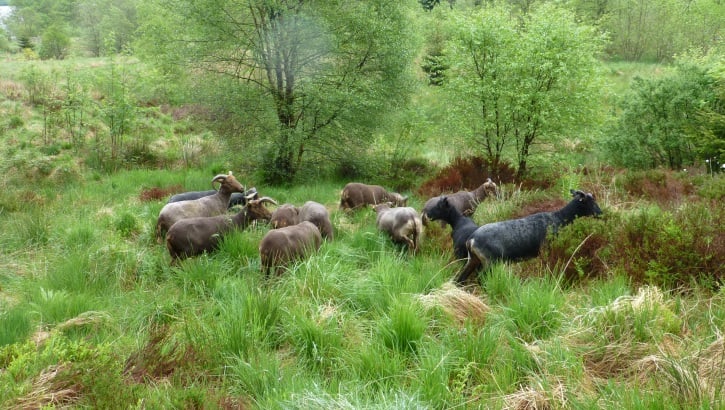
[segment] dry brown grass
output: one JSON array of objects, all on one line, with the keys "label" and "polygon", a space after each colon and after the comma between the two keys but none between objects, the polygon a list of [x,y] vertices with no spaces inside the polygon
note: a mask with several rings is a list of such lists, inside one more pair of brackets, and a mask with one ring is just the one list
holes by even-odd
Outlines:
[{"label": "dry brown grass", "polygon": [[480,297],[458,287],[450,282],[446,282],[441,287],[428,294],[419,296],[419,299],[427,309],[439,307],[459,324],[463,325],[467,320],[478,325],[483,325],[490,308]]},{"label": "dry brown grass", "polygon": [[566,408],[567,404],[565,394],[566,388],[562,383],[558,383],[549,391],[540,384],[534,387],[530,386],[523,387],[516,392],[508,395],[504,397],[504,404],[503,409],[508,410],[544,410]]},{"label": "dry brown grass", "polygon": [[69,374],[71,366],[66,363],[59,364],[50,366],[42,371],[34,380],[30,392],[23,396],[17,399],[14,408],[21,409],[33,409],[46,408],[50,406],[55,407],[64,407],[71,406],[81,397],[82,386],[75,380],[79,379],[78,374]]}]

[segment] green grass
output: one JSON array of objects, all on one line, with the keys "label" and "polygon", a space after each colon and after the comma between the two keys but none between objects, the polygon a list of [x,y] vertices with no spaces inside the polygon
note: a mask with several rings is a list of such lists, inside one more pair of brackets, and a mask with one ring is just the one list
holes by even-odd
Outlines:
[{"label": "green grass", "polygon": [[[604,276],[564,282],[559,264],[550,266],[535,262],[495,264],[474,290],[488,309],[484,317],[459,321],[445,310],[445,298],[434,308],[422,305],[419,297],[440,290],[463,264],[452,262],[448,230],[426,232],[421,253],[411,256],[374,228],[374,212],[343,213],[336,208],[341,182],[329,181],[289,189],[257,187],[265,195],[298,205],[311,198],[330,208],[337,235],[317,252],[274,278],[265,279],[260,272],[257,245],[268,228],[262,224],[228,235],[217,252],[184,261],[173,268],[165,248],[153,237],[153,226],[163,201],[142,202],[139,195],[144,188],[180,184],[190,189],[205,189],[211,170],[183,172],[131,171],[90,179],[61,191],[42,190],[44,200],[38,207],[16,206],[2,217],[18,229],[2,233],[2,245],[9,253],[2,263],[14,270],[0,275],[2,315],[0,361],[7,369],[20,369],[0,375],[5,406],[43,399],[32,386],[55,365],[69,362],[96,369],[112,380],[123,380],[119,391],[67,367],[55,383],[48,381],[43,389],[60,389],[67,384],[83,386],[73,404],[113,403],[113,395],[164,407],[193,407],[198,403],[241,403],[258,409],[308,405],[332,408],[386,407],[504,407],[528,400],[559,406],[571,403],[583,408],[616,408],[623,402],[635,408],[659,404],[716,407],[721,404],[709,389],[691,380],[706,359],[725,318],[721,294],[698,288],[683,294],[651,287],[642,289],[618,268]],[[507,197],[482,204],[474,217],[478,222],[510,216],[519,207],[558,195],[554,192],[528,191],[506,187]],[[610,212],[636,216],[640,210],[616,210],[620,195],[599,203]],[[39,360],[17,350],[42,351],[46,346],[58,346]],[[644,365],[648,356],[659,362],[661,374]],[[649,225],[657,222],[632,218],[615,219]],[[618,261],[612,253],[601,252],[614,267]],[[26,345],[44,333],[44,343]],[[464,302],[451,299],[452,306],[459,308]],[[586,175],[571,177],[587,183]],[[670,225],[681,222],[674,213]]]},{"label": "green grass", "polygon": [[[322,202],[330,210],[336,238],[280,275],[266,280],[260,272],[258,243],[270,227],[262,224],[226,235],[218,251],[171,266],[167,249],[153,235],[156,219],[165,199],[143,201],[143,190],[181,185],[186,190],[209,190],[211,177],[230,168],[225,159],[215,159],[204,167],[167,170],[123,170],[108,174],[83,167],[70,168],[72,154],[59,142],[38,149],[22,131],[38,124],[20,109],[6,104],[4,110],[23,118],[11,132],[18,144],[3,147],[0,217],[0,339],[0,407],[161,408],[317,408],[339,409],[438,408],[524,408],[528,405],[553,408],[723,408],[722,328],[725,323],[725,291],[718,284],[723,215],[716,193],[723,191],[723,177],[693,176],[693,195],[662,200],[630,192],[657,178],[652,172],[625,176],[598,167],[585,173],[576,168],[557,170],[561,176],[550,190],[531,190],[504,184],[499,198],[481,204],[473,217],[478,224],[505,219],[552,200],[566,200],[569,187],[594,187],[605,214],[600,220],[577,221],[549,243],[542,258],[522,263],[498,263],[465,292],[448,284],[464,263],[453,262],[448,228],[428,228],[419,253],[411,256],[375,229],[375,213],[367,209],[352,213],[338,211],[339,193],[346,181],[317,180],[289,187],[263,187],[251,176],[232,168],[241,182],[282,203]],[[620,67],[612,64],[612,76],[624,86],[630,73],[658,74],[649,66]],[[0,77],[11,78],[23,68],[20,63],[1,67]],[[438,152],[431,159],[445,163],[451,153]],[[424,200],[410,191],[412,205],[419,209]],[[576,250],[570,266],[577,274],[570,276],[565,264]],[[172,126],[164,123],[157,128],[173,134]]]}]

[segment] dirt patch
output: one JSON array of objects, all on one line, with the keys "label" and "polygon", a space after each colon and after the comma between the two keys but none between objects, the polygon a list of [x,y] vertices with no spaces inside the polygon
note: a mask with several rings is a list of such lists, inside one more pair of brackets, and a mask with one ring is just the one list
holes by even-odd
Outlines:
[{"label": "dirt patch", "polygon": [[175,185],[171,186],[162,188],[158,187],[147,188],[143,189],[139,195],[139,199],[145,202],[159,200],[168,198],[171,195],[178,193],[183,192],[183,187],[180,185]]}]

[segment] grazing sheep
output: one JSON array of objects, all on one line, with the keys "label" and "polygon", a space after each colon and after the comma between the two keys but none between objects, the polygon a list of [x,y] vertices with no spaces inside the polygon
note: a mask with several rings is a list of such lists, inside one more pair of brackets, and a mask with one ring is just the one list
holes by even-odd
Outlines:
[{"label": "grazing sheep", "polygon": [[[478,204],[488,197],[495,197],[498,189],[496,184],[489,177],[485,182],[473,191],[460,191],[446,196],[449,202],[461,213],[466,216],[474,214]],[[437,196],[427,200],[421,212],[423,223],[428,226],[427,212],[431,209],[438,203],[443,196]]]},{"label": "grazing sheep", "polygon": [[270,220],[271,212],[263,205],[267,203],[278,204],[268,196],[254,200],[250,199],[240,211],[233,215],[220,215],[208,217],[196,217],[179,220],[171,226],[166,235],[166,245],[174,264],[178,260],[216,250],[221,240],[226,234],[234,229],[244,230],[250,223],[256,220]]},{"label": "grazing sheep", "polygon": [[374,209],[377,214],[376,220],[376,224],[379,230],[388,233],[394,242],[403,243],[407,244],[409,251],[417,252],[422,231],[422,223],[416,210],[411,207],[401,207],[391,208],[389,203],[374,205]]},{"label": "grazing sheep", "polygon": [[261,270],[267,278],[274,267],[275,274],[279,274],[285,265],[294,261],[302,259],[311,253],[319,249],[322,242],[322,238],[319,230],[312,222],[304,221],[298,224],[268,231],[261,241],[259,247]]},{"label": "grazing sheep", "polygon": [[308,201],[299,209],[299,215],[300,221],[309,221],[316,225],[320,232],[322,237],[327,240],[333,240],[333,228],[328,210],[322,204],[312,201]]},{"label": "grazing sheep", "polygon": [[221,183],[219,189],[214,195],[207,196],[194,200],[190,200],[168,203],[161,209],[157,222],[156,231],[157,239],[161,239],[166,232],[173,224],[179,220],[187,218],[205,216],[215,216],[227,211],[232,192],[244,192],[244,188],[234,177],[230,171],[228,175],[221,174],[216,176],[212,179],[212,185],[217,182]]},{"label": "grazing sheep", "polygon": [[276,229],[298,224],[300,222],[299,213],[299,208],[292,204],[286,203],[276,208],[272,214],[270,221],[270,225],[271,225],[273,229]]},{"label": "grazing sheep", "polygon": [[438,220],[451,226],[451,236],[453,243],[453,248],[454,254],[457,259],[467,259],[468,251],[466,247],[466,242],[475,230],[480,228],[470,217],[464,216],[456,206],[451,202],[447,196],[442,196],[438,202],[433,207],[426,211],[425,215],[426,219],[433,220]]},{"label": "grazing sheep", "polygon": [[556,233],[558,229],[571,223],[576,217],[597,216],[602,212],[591,193],[585,193],[579,190],[571,190],[574,199],[558,211],[537,213],[522,218],[486,224],[475,230],[466,243],[468,254],[468,261],[455,279],[456,284],[463,284],[471,273],[480,269],[486,270],[490,268],[491,262],[499,260],[518,260],[536,257],[549,231]]},{"label": "grazing sheep", "polygon": [[367,205],[375,205],[386,202],[390,202],[395,206],[406,206],[408,197],[394,192],[389,192],[381,186],[375,185],[368,185],[360,183],[348,183],[344,188],[341,193],[340,209],[357,209]]},{"label": "grazing sheep", "polygon": [[299,208],[291,204],[284,204],[276,209],[272,214],[270,222],[274,229],[295,225],[302,221],[310,221],[318,227],[323,238],[329,240],[333,240],[333,229],[329,214],[326,208],[322,204],[312,201],[307,201],[303,206]]},{"label": "grazing sheep", "polygon": [[[192,191],[176,194],[172,196],[168,199],[167,203],[178,202],[186,200],[193,200],[216,194],[217,190],[207,190],[205,191]],[[231,196],[228,208],[231,208],[237,205],[245,205],[248,198],[254,199],[258,199],[259,196],[255,186],[241,193],[233,192]]]}]

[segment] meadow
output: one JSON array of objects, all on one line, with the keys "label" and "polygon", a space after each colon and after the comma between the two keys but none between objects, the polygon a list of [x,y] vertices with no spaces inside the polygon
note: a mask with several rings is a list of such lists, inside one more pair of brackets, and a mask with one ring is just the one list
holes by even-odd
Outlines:
[{"label": "meadow", "polygon": [[[410,255],[375,229],[375,213],[367,208],[351,214],[338,210],[339,192],[347,180],[321,179],[283,187],[259,185],[250,171],[231,169],[241,182],[282,203],[320,202],[330,210],[336,239],[277,277],[265,279],[260,272],[257,244],[269,227],[263,224],[227,236],[218,252],[171,265],[167,251],[153,236],[157,215],[171,190],[207,190],[214,174],[228,170],[227,160],[211,151],[189,163],[177,152],[171,169],[88,169],[89,158],[66,143],[27,137],[43,125],[43,117],[9,94],[18,84],[6,80],[1,86],[4,95],[3,146],[0,251],[0,408],[348,408],[503,408],[518,409],[723,408],[725,294],[721,287],[725,257],[723,177],[706,169],[630,171],[599,165],[563,166],[547,171],[550,185],[501,184],[500,196],[482,203],[472,218],[479,224],[557,208],[568,202],[570,188],[594,192],[604,216],[577,221],[549,240],[539,258],[519,263],[498,264],[475,285],[461,290],[449,282],[463,264],[452,259],[449,228],[427,227],[419,254]],[[404,191],[418,210],[426,199],[413,185]],[[181,124],[167,127],[197,133],[198,129]],[[158,113],[158,122],[172,121]]]}]

